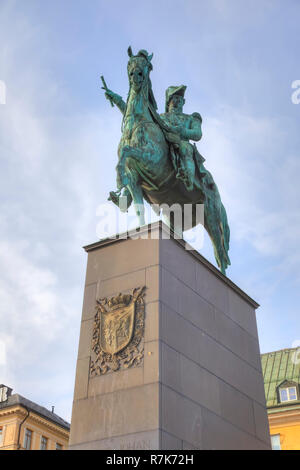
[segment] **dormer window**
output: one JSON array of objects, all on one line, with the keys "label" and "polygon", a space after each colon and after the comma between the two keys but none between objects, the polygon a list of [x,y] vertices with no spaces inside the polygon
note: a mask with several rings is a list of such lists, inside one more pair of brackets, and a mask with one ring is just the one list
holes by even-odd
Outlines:
[{"label": "dormer window", "polygon": [[283,402],[287,402],[294,401],[298,399],[297,395],[297,391],[296,386],[292,386],[292,387],[281,388],[279,391],[280,395],[280,401]]}]

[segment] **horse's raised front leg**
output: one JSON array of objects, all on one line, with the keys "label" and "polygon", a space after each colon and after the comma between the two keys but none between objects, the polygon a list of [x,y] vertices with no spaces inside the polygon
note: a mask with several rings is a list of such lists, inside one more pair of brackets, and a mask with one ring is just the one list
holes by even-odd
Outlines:
[{"label": "horse's raised front leg", "polygon": [[119,161],[116,169],[117,171],[117,186],[119,190],[120,190],[125,187],[129,184],[128,173],[126,170],[126,162],[129,157],[138,158],[136,159],[141,158],[143,152],[139,149],[126,145],[122,148]]}]

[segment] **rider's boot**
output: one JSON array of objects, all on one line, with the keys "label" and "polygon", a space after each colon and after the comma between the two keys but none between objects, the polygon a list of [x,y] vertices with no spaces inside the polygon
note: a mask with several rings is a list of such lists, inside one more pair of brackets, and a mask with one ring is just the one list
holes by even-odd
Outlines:
[{"label": "rider's boot", "polygon": [[186,158],[184,163],[185,163],[184,167],[178,175],[177,173],[177,177],[182,180],[185,185],[187,191],[191,191],[194,189],[195,169],[195,165],[193,159],[187,158]]}]

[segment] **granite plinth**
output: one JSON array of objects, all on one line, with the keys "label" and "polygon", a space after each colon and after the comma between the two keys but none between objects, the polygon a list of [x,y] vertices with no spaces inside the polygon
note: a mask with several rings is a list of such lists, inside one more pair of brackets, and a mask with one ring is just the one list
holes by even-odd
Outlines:
[{"label": "granite plinth", "polygon": [[[197,252],[185,249],[185,243],[172,237],[165,240],[166,226],[160,222],[142,228],[137,238],[104,240],[85,247],[88,257],[71,426],[70,449],[149,449],[153,450],[224,449],[270,449],[270,440],[260,359],[255,310],[259,305]],[[129,292],[134,288],[146,285],[145,304],[144,357],[141,364],[94,377],[90,376],[91,349],[96,299]],[[147,238],[151,232],[155,239]]]}]

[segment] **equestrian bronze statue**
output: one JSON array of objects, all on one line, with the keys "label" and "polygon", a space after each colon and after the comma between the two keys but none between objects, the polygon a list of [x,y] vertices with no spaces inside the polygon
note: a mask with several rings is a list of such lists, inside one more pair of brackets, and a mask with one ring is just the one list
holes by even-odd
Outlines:
[{"label": "equestrian bronze statue", "polygon": [[[179,205],[183,210],[185,204],[192,204],[192,208],[196,209],[196,204],[204,204],[204,226],[211,238],[217,263],[223,274],[230,263],[228,254],[230,233],[225,209],[221,201],[220,194],[211,174],[204,167],[204,159],[199,153],[195,144],[191,144],[189,140],[198,141],[202,138],[201,123],[202,119],[199,113],[183,114],[185,86],[170,86],[166,92],[166,105],[164,114],[159,115],[149,75],[152,69],[151,56],[144,50],[139,51],[137,55],[133,55],[131,46],[128,50],[129,59],[127,68],[129,81],[129,91],[126,103],[120,96],[109,90],[103,78],[105,97],[123,113],[122,134],[118,149],[117,180],[117,190],[110,193],[110,199],[124,211],[133,203],[141,226],[145,224],[144,213],[144,200],[157,207]],[[196,210],[192,212],[191,228],[197,224]],[[125,199],[126,205],[120,204]],[[174,225],[174,218],[169,222]]]}]

